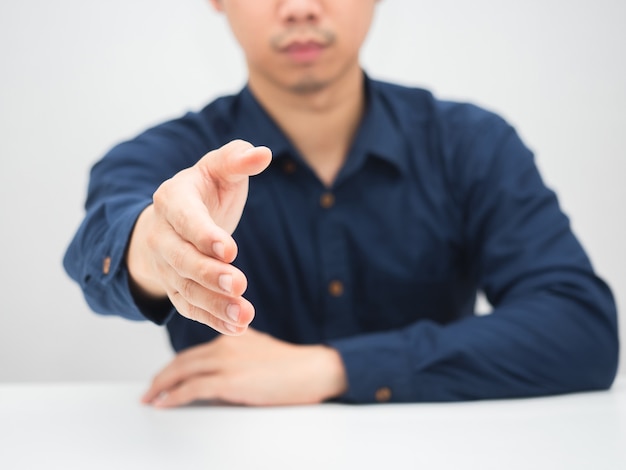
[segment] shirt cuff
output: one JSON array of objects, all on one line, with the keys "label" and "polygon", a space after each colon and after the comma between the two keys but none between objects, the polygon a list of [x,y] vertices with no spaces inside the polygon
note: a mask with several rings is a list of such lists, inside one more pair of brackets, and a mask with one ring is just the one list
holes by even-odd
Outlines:
[{"label": "shirt cuff", "polygon": [[176,309],[168,302],[159,304],[157,309],[152,302],[138,303],[132,294],[129,282],[130,280],[125,258],[131,234],[139,215],[151,201],[138,201],[116,214],[115,221],[100,242],[93,251],[91,260],[86,266],[87,271],[83,277],[83,285],[88,302],[95,311],[105,313],[117,314],[127,319],[136,321],[149,320],[157,324],[165,324],[174,314]]},{"label": "shirt cuff", "polygon": [[416,390],[412,380],[410,356],[407,349],[407,337],[402,331],[391,331],[336,340],[327,342],[328,346],[335,348],[341,356],[346,371],[348,383],[348,391],[337,399],[341,401],[362,404],[369,403],[392,402],[411,402],[416,401]]}]

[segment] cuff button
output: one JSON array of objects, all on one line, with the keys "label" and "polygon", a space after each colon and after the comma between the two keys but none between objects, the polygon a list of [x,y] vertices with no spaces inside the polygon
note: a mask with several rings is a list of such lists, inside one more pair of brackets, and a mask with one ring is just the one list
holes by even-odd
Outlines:
[{"label": "cuff button", "polygon": [[102,271],[104,275],[108,275],[110,271],[111,265],[111,257],[108,256],[103,259]]},{"label": "cuff button", "polygon": [[388,387],[380,387],[375,393],[375,397],[376,401],[381,403],[383,402],[387,402],[391,399],[392,393],[391,389]]}]

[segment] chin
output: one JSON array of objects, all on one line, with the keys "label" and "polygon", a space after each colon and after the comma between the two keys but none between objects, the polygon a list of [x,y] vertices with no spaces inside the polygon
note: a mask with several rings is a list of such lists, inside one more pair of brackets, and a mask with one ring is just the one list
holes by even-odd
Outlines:
[{"label": "chin", "polygon": [[293,92],[297,94],[311,94],[316,93],[321,91],[327,87],[329,83],[327,80],[322,80],[318,78],[313,77],[305,77],[294,83],[289,86],[289,89]]}]

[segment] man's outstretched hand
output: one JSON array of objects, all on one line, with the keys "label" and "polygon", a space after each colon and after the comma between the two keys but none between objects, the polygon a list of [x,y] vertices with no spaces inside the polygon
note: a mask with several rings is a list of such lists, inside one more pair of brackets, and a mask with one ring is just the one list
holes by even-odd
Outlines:
[{"label": "man's outstretched hand", "polygon": [[243,273],[231,264],[237,253],[236,243],[231,236],[240,220],[247,198],[249,177],[262,172],[271,162],[271,151],[264,147],[254,147],[245,141],[237,140],[207,154],[195,165],[178,173],[159,187],[153,196],[153,203],[140,214],[132,234],[127,255],[127,263],[134,289],[142,295],[154,299],[168,297],[181,315],[205,324],[224,334],[237,335],[244,332],[254,316],[254,308],[242,295],[248,285]]}]

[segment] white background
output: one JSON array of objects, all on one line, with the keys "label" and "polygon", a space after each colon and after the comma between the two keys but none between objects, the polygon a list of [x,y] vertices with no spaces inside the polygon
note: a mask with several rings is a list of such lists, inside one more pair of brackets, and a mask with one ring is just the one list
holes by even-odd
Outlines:
[{"label": "white background", "polygon": [[[243,60],[222,16],[211,11],[208,0],[2,0],[0,7],[0,287],[0,381],[148,379],[172,356],[164,331],[153,325],[97,316],[89,311],[78,288],[66,277],[61,265],[62,254],[81,219],[89,167],[113,144],[159,122],[199,108],[220,94],[235,92],[245,83]],[[468,100],[498,112],[513,124],[534,151],[546,182],[558,192],[563,207],[601,275],[612,285],[620,306],[626,306],[626,266],[624,204],[626,77],[626,2],[622,0],[437,0],[383,0],[363,54],[364,66],[371,76],[429,88],[442,98]],[[626,341],[626,323],[621,324],[622,339]]]}]

